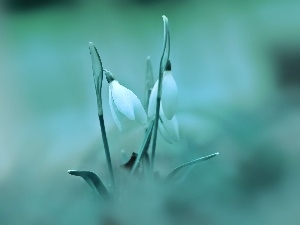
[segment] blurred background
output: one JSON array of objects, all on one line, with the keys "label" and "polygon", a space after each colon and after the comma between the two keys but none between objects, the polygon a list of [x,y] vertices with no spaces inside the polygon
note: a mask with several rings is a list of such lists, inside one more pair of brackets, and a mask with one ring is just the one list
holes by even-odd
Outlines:
[{"label": "blurred background", "polygon": [[[159,136],[156,167],[163,176],[179,164],[213,152],[221,152],[218,157],[196,166],[186,181],[193,187],[189,194],[197,202],[198,224],[224,225],[257,224],[271,225],[288,224],[300,224],[300,174],[300,103],[300,1],[258,0],[253,1],[146,0],[1,0],[0,8],[0,225],[30,224],[34,225],[93,224],[86,221],[95,217],[91,204],[94,200],[93,194],[83,180],[66,174],[68,169],[94,170],[107,184],[109,180],[98,120],[95,95],[88,44],[92,40],[99,50],[105,68],[111,71],[122,84],[135,92],[143,101],[146,64],[146,56],[151,55],[156,78],[162,48],[163,28],[161,16],[165,14],[169,18],[171,35],[171,56],[173,72],[179,91],[179,105],[177,115],[180,127],[181,141],[173,145],[166,144]],[[104,79],[103,88],[104,113],[114,165],[118,170],[120,162],[120,150],[124,149],[130,155],[141,143],[143,126],[137,126],[123,134],[118,131],[109,112],[108,101],[108,85]]]}]

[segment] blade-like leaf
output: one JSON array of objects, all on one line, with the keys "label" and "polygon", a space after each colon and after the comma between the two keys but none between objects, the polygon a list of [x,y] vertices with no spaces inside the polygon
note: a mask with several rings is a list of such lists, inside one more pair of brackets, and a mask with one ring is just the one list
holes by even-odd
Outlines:
[{"label": "blade-like leaf", "polygon": [[131,172],[131,174],[135,174],[134,173],[138,166],[142,157],[147,149],[149,145],[151,136],[152,135],[152,131],[154,123],[154,121],[151,121],[147,131],[144,138],[143,142],[138,152],[138,154],[132,169]]},{"label": "blade-like leaf", "polygon": [[88,171],[82,171],[72,170],[68,170],[68,173],[75,176],[79,176],[83,178],[93,190],[99,193],[104,199],[108,199],[109,198],[109,194],[106,187],[105,187],[103,183],[100,179],[95,173]]},{"label": "blade-like leaf", "polygon": [[150,56],[148,56],[147,59],[146,75],[145,80],[145,109],[147,112],[148,108],[149,100],[152,88],[153,88],[154,84],[154,79],[153,68],[151,62]]},{"label": "blade-like leaf", "polygon": [[145,81],[146,88],[147,90],[151,90],[154,84],[154,78],[153,69],[150,56],[148,56],[147,59],[146,75],[146,83]]},{"label": "blade-like leaf", "polygon": [[97,99],[98,111],[99,115],[103,114],[102,104],[101,93],[102,85],[103,73],[103,69],[101,59],[96,48],[92,42],[90,42],[89,45],[90,53],[92,62],[92,66],[94,79],[96,93]]},{"label": "blade-like leaf", "polygon": [[174,177],[177,172],[183,168],[197,163],[200,162],[205,161],[214,157],[218,155],[219,154],[218,152],[207,156],[199,158],[183,164],[177,167],[170,172],[165,179],[165,180],[169,180]]},{"label": "blade-like leaf", "polygon": [[[112,185],[114,189],[115,185],[114,176],[113,172],[110,154],[107,139],[104,121],[103,115],[102,100],[102,94],[101,89],[102,91],[103,70],[102,62],[99,54],[98,51],[92,42],[89,42],[90,55],[91,55],[93,73],[95,86],[97,100],[98,110],[98,116],[100,124],[103,142],[107,161]],[[101,181],[102,186],[104,187],[104,186]],[[98,177],[99,181],[101,180]]]}]

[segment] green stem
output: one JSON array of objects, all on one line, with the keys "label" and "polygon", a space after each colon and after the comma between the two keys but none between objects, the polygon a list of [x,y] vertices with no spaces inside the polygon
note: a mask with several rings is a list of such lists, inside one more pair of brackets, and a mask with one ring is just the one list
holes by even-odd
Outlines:
[{"label": "green stem", "polygon": [[170,38],[168,24],[168,18],[164,16],[163,15],[164,27],[164,37],[163,52],[160,61],[159,73],[158,86],[158,90],[156,102],[156,110],[154,124],[153,138],[152,145],[151,159],[150,166],[150,171],[153,171],[154,167],[155,155],[156,151],[157,135],[158,126],[159,118],[160,105],[162,92],[162,84],[163,74],[167,60],[169,60],[170,49],[169,38]]},{"label": "green stem", "polygon": [[[159,118],[160,102],[160,98],[157,98],[156,110],[156,114],[154,124],[153,136],[152,147],[151,157],[150,166],[150,171],[153,171],[154,169],[154,165],[155,155],[157,139],[157,134]],[[157,112],[158,110],[158,114]]]},{"label": "green stem", "polygon": [[138,153],[138,155],[133,167],[131,171],[131,174],[134,174],[135,170],[138,168],[140,161],[143,157],[146,151],[147,147],[149,147],[149,143],[151,138],[153,126],[153,122],[152,120],[148,128],[147,132],[145,136],[142,144]]},{"label": "green stem", "polygon": [[103,114],[97,116],[99,116],[100,127],[101,127],[102,138],[104,146],[106,158],[107,164],[108,162],[108,167],[110,176],[113,189],[115,189],[115,182],[113,170],[112,165],[110,153],[107,138],[106,131],[105,127]]}]

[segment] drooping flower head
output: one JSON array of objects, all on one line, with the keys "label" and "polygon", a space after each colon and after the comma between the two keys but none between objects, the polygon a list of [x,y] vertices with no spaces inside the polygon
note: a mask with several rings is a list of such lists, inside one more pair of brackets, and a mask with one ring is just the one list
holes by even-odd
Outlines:
[{"label": "drooping flower head", "polygon": [[[168,60],[163,75],[162,88],[161,105],[163,109],[165,117],[170,120],[171,119],[172,119],[175,113],[177,106],[177,86],[171,71],[171,64],[170,60]],[[150,96],[148,110],[148,114],[149,118],[153,118],[155,116],[155,112],[156,102],[158,91],[158,81],[156,81],[153,88]]]},{"label": "drooping flower head", "polygon": [[147,116],[143,107],[140,101],[134,93],[130,90],[120,84],[113,76],[110,71],[105,71],[106,78],[109,84],[109,104],[112,116],[116,124],[120,131],[124,131],[124,122],[127,120],[136,120],[143,124],[147,124]]},{"label": "drooping flower head", "polygon": [[[174,116],[177,106],[177,86],[171,71],[171,63],[169,59],[166,64],[165,70],[163,74],[162,87],[162,93],[160,105],[159,118],[158,128],[162,136],[166,142],[171,143],[179,141],[179,132],[177,119],[175,115]],[[156,81],[151,92],[149,101],[148,112],[148,117],[152,119],[155,115],[156,104],[158,92],[158,81]]]}]

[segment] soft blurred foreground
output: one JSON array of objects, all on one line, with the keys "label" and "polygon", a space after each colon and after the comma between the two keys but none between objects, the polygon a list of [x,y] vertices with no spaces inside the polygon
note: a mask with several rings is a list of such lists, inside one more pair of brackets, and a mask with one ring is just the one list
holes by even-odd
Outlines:
[{"label": "soft blurred foreground", "polygon": [[[97,219],[95,196],[83,180],[66,174],[68,169],[93,170],[108,184],[109,179],[98,120],[95,95],[88,44],[92,40],[99,50],[105,67],[111,71],[121,83],[133,91],[143,100],[146,57],[151,55],[156,77],[162,45],[162,14],[167,15],[170,21],[172,70],[180,92],[178,115],[181,137],[180,143],[170,145],[158,138],[156,169],[164,176],[176,166],[189,160],[215,152],[220,152],[219,156],[196,166],[186,180],[182,200],[189,202],[198,215],[193,224],[223,225],[228,224],[298,225],[300,221],[300,175],[300,107],[299,103],[300,91],[300,1],[239,1],[155,0],[72,1],[64,0],[48,1],[2,0],[0,7],[0,179],[0,225],[29,224],[33,225],[48,224],[94,224]],[[119,170],[121,148],[129,154],[138,149],[142,141],[144,127],[138,126],[125,133],[120,133],[113,122],[108,107],[108,85],[103,81],[104,114],[115,170]]]}]

